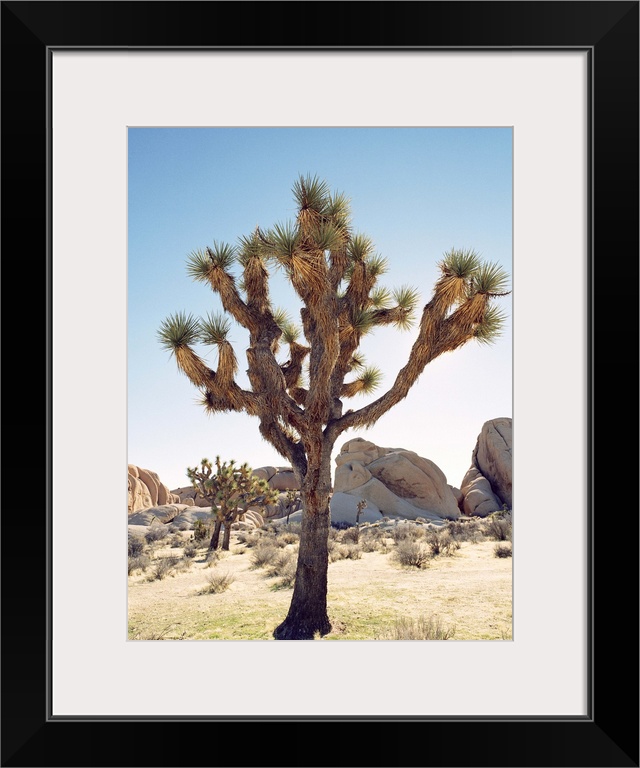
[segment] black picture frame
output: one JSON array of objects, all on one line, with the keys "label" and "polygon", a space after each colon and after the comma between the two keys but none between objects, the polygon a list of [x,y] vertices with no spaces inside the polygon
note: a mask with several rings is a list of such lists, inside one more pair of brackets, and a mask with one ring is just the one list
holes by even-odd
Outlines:
[{"label": "black picture frame", "polygon": [[[2,235],[6,294],[16,300],[27,288],[29,301],[18,323],[12,310],[3,335],[9,368],[10,416],[16,400],[43,429],[36,444],[33,430],[8,430],[10,476],[4,480],[35,481],[37,499],[23,512],[7,487],[2,522],[2,766],[8,766],[349,765],[392,766],[638,766],[638,556],[637,454],[627,432],[637,439],[638,369],[638,2],[73,2],[47,2],[2,2]],[[51,308],[49,110],[50,106],[49,57],[53,48],[200,48],[444,48],[581,49],[589,52],[592,100],[590,133],[591,161],[588,176],[591,214],[589,252],[589,398],[588,452],[590,467],[588,513],[590,636],[589,714],[584,718],[349,718],[273,717],[217,718],[218,733],[205,718],[157,720],[150,718],[49,718],[50,589],[51,455]],[[39,374],[15,374],[14,361],[25,361],[25,333],[30,323],[28,363],[40,362]],[[496,684],[509,685],[508,669],[496,675]],[[348,686],[348,670],[335,671]],[[235,757],[221,749],[227,741]],[[259,738],[249,736],[260,723]],[[295,12],[295,26],[285,23]]]}]

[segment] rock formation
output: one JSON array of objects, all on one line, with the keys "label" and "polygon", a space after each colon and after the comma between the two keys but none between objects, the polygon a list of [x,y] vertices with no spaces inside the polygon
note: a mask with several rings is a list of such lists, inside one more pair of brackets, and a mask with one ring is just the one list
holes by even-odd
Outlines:
[{"label": "rock formation", "polygon": [[[299,490],[299,485],[296,480],[291,467],[280,467],[266,466],[253,470],[254,475],[269,482],[270,487],[278,491],[295,490]],[[193,486],[187,486],[174,489],[170,492],[179,499],[179,503],[204,507],[210,506],[207,500],[197,495]],[[269,508],[271,515],[275,514],[275,510]]]},{"label": "rock formation", "polygon": [[191,485],[178,488],[172,490],[172,493],[179,498],[179,503],[199,507],[209,507],[210,505],[208,501],[197,494],[196,490]]},{"label": "rock formation", "polygon": [[160,480],[156,473],[129,463],[128,468],[128,515],[139,510],[181,502],[179,497],[171,492]]},{"label": "rock formation", "polygon": [[299,490],[299,485],[291,467],[279,467],[268,466],[258,468],[253,470],[253,474],[261,479],[267,480],[271,488],[279,491],[294,490]]},{"label": "rock formation", "polygon": [[336,461],[334,488],[334,498],[341,493],[336,502],[343,505],[342,493],[367,500],[369,509],[377,509],[382,515],[415,520],[419,517],[441,523],[444,519],[458,519],[460,512],[456,497],[443,472],[431,461],[405,449],[380,447],[362,438],[354,438],[343,445]]},{"label": "rock formation", "polygon": [[461,484],[461,490],[463,497],[462,507],[465,514],[484,517],[503,508],[503,504],[512,509],[512,418],[498,418],[486,422],[483,426],[472,454],[472,463]]}]

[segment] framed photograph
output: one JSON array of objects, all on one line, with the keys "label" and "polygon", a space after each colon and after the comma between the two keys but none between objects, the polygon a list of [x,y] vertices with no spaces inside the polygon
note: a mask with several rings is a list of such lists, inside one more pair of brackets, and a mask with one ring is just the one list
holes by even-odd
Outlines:
[{"label": "framed photograph", "polygon": [[[207,725],[254,727],[383,723],[391,739],[370,739],[358,729],[359,745],[351,757],[279,752],[265,759],[264,744],[243,737],[243,751],[225,765],[411,764],[413,749],[398,753],[398,744],[420,736],[419,765],[638,766],[637,514],[617,499],[615,478],[636,477],[625,438],[629,405],[637,399],[638,189],[638,2],[199,3],[3,2],[2,15],[5,266],[17,240],[42,257],[39,302],[45,316],[31,337],[41,340],[47,396],[22,384],[19,398],[39,403],[44,432],[41,477],[47,478],[35,519],[6,505],[3,520],[4,716],[2,765],[211,765]],[[483,131],[509,134],[512,166],[514,503],[513,636],[454,642],[244,642],[236,640],[134,643],[128,622],[123,535],[132,398],[128,377],[145,351],[131,336],[131,320],[143,300],[171,313],[185,307],[177,284],[175,297],[154,275],[153,241],[134,241],[135,206],[144,206],[146,226],[162,228],[162,188],[170,182],[198,208],[177,143],[165,144],[172,174],[157,177],[151,163],[131,172],[132,147],[141,135],[137,159],[163,131],[228,131]],[[169,408],[154,406],[153,440],[185,441]],[[143,248],[147,296],[133,292],[130,279],[133,248]],[[594,411],[597,392],[625,408]],[[15,456],[27,457],[33,446],[19,440]],[[461,162],[455,184],[472,178]],[[149,375],[150,398],[161,383]],[[96,752],[82,752],[87,734]],[[373,162],[361,143],[362,162]],[[270,152],[261,132],[260,152]]]}]

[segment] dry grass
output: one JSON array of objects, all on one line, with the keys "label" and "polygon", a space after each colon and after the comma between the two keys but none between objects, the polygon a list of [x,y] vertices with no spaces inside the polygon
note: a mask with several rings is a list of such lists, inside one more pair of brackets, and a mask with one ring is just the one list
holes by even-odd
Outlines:
[{"label": "dry grass", "polygon": [[206,581],[206,586],[201,590],[201,594],[218,594],[227,590],[235,580],[234,576],[228,572],[222,572],[214,571],[207,574]]},{"label": "dry grass", "polygon": [[402,616],[396,619],[392,628],[387,631],[375,639],[381,640],[450,640],[455,634],[455,626],[445,626],[439,618],[433,615],[428,617],[421,616],[416,618]]},{"label": "dry grass", "polygon": [[[476,542],[462,541],[454,557],[429,557],[427,568],[399,567],[392,554],[396,547],[389,532],[374,526],[362,526],[361,531],[361,559],[339,558],[330,563],[328,573],[328,611],[334,630],[322,640],[376,640],[391,629],[399,616],[418,621],[421,617],[438,616],[445,628],[455,627],[454,640],[503,640],[511,637],[512,593],[512,558],[494,557],[496,541],[483,537]],[[149,572],[135,571],[128,578],[129,637],[141,639],[160,634],[167,626],[180,627],[169,632],[165,639],[176,639],[181,635],[190,640],[273,640],[272,631],[288,613],[295,571],[281,562],[280,576],[267,576],[267,567],[254,568],[250,559],[256,548],[249,549],[232,535],[231,551],[211,553],[212,562],[207,562],[205,549],[201,547],[198,556],[188,561],[188,570],[175,569],[171,578],[148,581]],[[234,576],[235,581],[225,592],[201,594],[208,573]],[[156,543],[155,558],[170,556],[177,551],[167,542]],[[363,543],[369,538],[388,542],[389,548],[364,551]],[[290,550],[274,547],[276,555],[282,557]]]}]

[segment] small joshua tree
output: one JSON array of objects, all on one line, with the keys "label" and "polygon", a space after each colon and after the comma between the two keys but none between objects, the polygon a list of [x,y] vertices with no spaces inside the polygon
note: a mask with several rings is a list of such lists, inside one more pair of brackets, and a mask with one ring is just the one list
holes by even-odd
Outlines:
[{"label": "small joshua tree", "polygon": [[302,507],[302,500],[300,494],[296,491],[292,489],[287,489],[284,499],[280,499],[278,503],[279,511],[286,513],[286,524],[289,525],[289,519],[291,514],[301,509]]},{"label": "small joshua tree", "polygon": [[[160,343],[175,356],[178,367],[201,392],[201,404],[209,414],[229,411],[244,412],[258,419],[260,434],[290,463],[299,485],[304,510],[294,591],[287,618],[273,631],[277,640],[309,639],[329,633],[331,626],[327,611],[328,539],[330,524],[331,454],[336,441],[346,430],[370,427],[405,397],[429,363],[473,340],[488,344],[500,334],[504,316],[494,304],[494,299],[507,294],[508,276],[498,264],[482,262],[474,251],[451,249],[438,264],[440,273],[430,298],[422,308],[417,333],[406,364],[381,396],[360,408],[345,408],[345,400],[374,391],[382,382],[381,370],[367,365],[359,349],[362,338],[377,327],[392,325],[400,329],[411,328],[419,301],[418,291],[408,286],[392,290],[378,284],[386,268],[386,260],[376,253],[372,240],[352,228],[349,201],[344,195],[333,193],[325,182],[309,175],[298,179],[293,189],[297,210],[295,220],[265,230],[259,227],[239,240],[238,248],[222,242],[191,252],[187,262],[188,275],[210,287],[220,298],[225,316],[210,314],[201,320],[182,311],[164,320],[159,330]],[[275,268],[283,271],[301,303],[298,326],[271,302],[269,276]],[[228,336],[232,318],[250,334],[246,351],[248,387],[237,383],[238,361]],[[214,371],[196,350],[198,344],[217,348],[218,366]],[[289,354],[284,361],[278,357],[284,341]]]},{"label": "small joshua tree", "polygon": [[359,524],[361,514],[363,510],[367,507],[367,502],[365,498],[361,498],[357,505],[356,520],[357,541],[359,541],[359,532],[360,522]]},{"label": "small joshua tree", "polygon": [[220,533],[223,529],[222,550],[229,550],[231,527],[236,519],[247,511],[250,506],[265,506],[276,502],[279,494],[269,486],[267,481],[256,477],[247,463],[237,467],[235,461],[221,462],[220,457],[216,455],[215,470],[210,460],[206,458],[202,459],[200,467],[187,468],[187,475],[199,496],[207,500],[211,505],[214,518],[214,528],[209,547],[210,551],[218,548]]}]

